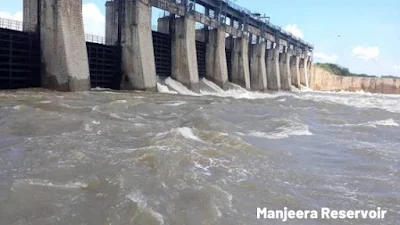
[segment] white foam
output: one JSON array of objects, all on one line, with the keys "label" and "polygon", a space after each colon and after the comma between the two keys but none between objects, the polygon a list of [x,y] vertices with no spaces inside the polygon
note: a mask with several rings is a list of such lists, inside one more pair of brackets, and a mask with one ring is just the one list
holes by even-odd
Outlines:
[{"label": "white foam", "polygon": [[158,92],[162,93],[173,94],[178,94],[178,92],[169,90],[170,89],[166,86],[161,84],[162,83],[157,83],[157,88]]},{"label": "white foam", "polygon": [[23,180],[18,180],[14,182],[13,186],[28,184],[28,185],[46,187],[50,187],[64,189],[75,189],[86,188],[87,186],[88,185],[80,182],[72,182],[64,184],[59,183],[55,183],[47,180],[31,179],[21,179]]},{"label": "white foam", "polygon": [[[283,96],[296,98],[302,100],[309,100],[317,102],[331,103],[345,105],[351,107],[373,109],[373,108],[382,109],[391,112],[400,113],[400,95],[391,95],[371,93],[365,93],[361,91],[357,92],[340,92],[314,91],[307,87],[301,86],[301,91],[293,86],[292,88],[293,92],[285,92],[265,93],[249,91],[235,84],[230,83],[230,90],[224,91],[212,82],[206,79],[202,79],[201,82],[207,86],[207,90],[200,90],[201,95],[205,96],[228,97],[238,99],[274,99]],[[165,82],[170,88],[176,90],[179,94],[195,96],[199,96],[199,95],[187,89],[185,86],[171,78],[167,78]],[[169,93],[165,90],[166,93]]]},{"label": "white foam", "polygon": [[371,125],[372,126],[390,126],[399,127],[399,124],[392,119],[386,119],[388,120],[384,120],[376,121],[369,122],[367,123]]},{"label": "white foam", "polygon": [[321,92],[314,91],[301,94],[292,94],[292,97],[303,100],[309,100],[317,102],[332,103],[339,104],[362,109],[382,109],[387,111],[396,113],[400,113],[400,97],[399,95],[394,95],[374,94],[370,93],[354,92]]},{"label": "white foam", "polygon": [[165,223],[163,215],[155,211],[151,208],[147,206],[148,198],[142,194],[138,191],[136,191],[126,196],[126,197],[137,204],[140,213],[145,212],[149,213],[150,215],[156,219],[159,225],[163,225]]},{"label": "white foam", "polygon": [[91,124],[85,124],[84,129],[84,130],[89,132],[93,131],[93,130],[90,125]]},{"label": "white foam", "polygon": [[127,100],[116,100],[111,102],[110,101],[110,105],[115,104],[126,104],[127,102]]},{"label": "white foam", "polygon": [[201,82],[202,82],[206,85],[211,89],[215,91],[216,92],[220,92],[218,93],[224,92],[224,90],[214,83],[210,81],[205,78],[202,78]]},{"label": "white foam", "polygon": [[206,95],[220,97],[229,97],[237,99],[260,99],[275,98],[281,96],[285,96],[288,94],[284,92],[278,92],[271,94],[270,93],[252,92],[245,89],[238,85],[233,84],[229,84],[232,86],[229,90],[225,91],[221,90],[217,92],[213,92],[202,90],[200,91],[202,95]]},{"label": "white foam", "polygon": [[291,87],[291,91],[297,93],[301,92],[300,89],[299,89],[295,86],[292,85]]},{"label": "white foam", "polygon": [[288,99],[284,98],[281,98],[283,99],[278,99],[276,100],[280,102],[284,102]]},{"label": "white foam", "polygon": [[96,88],[91,88],[92,91],[112,91],[112,89],[108,88],[94,87]]},{"label": "white foam", "polygon": [[255,92],[251,92],[235,84],[230,84],[231,88],[229,90],[225,91],[218,86],[214,83],[204,78],[200,81],[207,86],[209,90],[200,90],[201,95],[193,92],[179,82],[169,77],[165,80],[165,84],[169,86],[167,87],[161,84],[157,85],[160,86],[159,91],[163,93],[170,93],[169,89],[173,89],[178,93],[183,95],[198,96],[208,96],[225,97],[229,97],[237,99],[256,99],[275,98],[281,96],[286,96],[289,94],[285,92],[278,92],[271,94],[267,93]]},{"label": "white foam", "polygon": [[200,170],[202,174],[207,175],[205,176],[210,176],[212,175],[210,171],[209,170],[209,166],[204,166],[196,161],[194,161],[194,167]]},{"label": "white foam", "polygon": [[126,119],[122,117],[115,113],[110,113],[109,116],[113,118],[122,120],[126,120]]},{"label": "white foam", "polygon": [[188,89],[188,88],[179,82],[169,77],[165,80],[165,84],[169,86],[168,87],[174,90],[180,94],[184,95],[199,96],[199,94],[197,94]]},{"label": "white foam", "polygon": [[17,105],[12,108],[15,110],[20,110],[22,107],[22,105]]},{"label": "white foam", "polygon": [[258,131],[253,131],[248,134],[250,136],[269,139],[274,140],[283,139],[287,138],[291,136],[312,136],[313,134],[314,133],[310,132],[309,128],[306,124],[296,123],[292,123],[292,124],[280,127],[276,129],[276,131],[271,132],[267,133]]},{"label": "white foam", "polygon": [[186,104],[188,102],[182,101],[174,101],[176,102],[172,102],[164,104],[164,105],[169,106],[178,106]]},{"label": "white foam", "polygon": [[313,90],[307,86],[305,86],[301,85],[300,88],[301,92],[312,92]]},{"label": "white foam", "polygon": [[363,126],[374,127],[376,128],[378,126],[389,126],[398,127],[400,126],[395,120],[391,119],[386,119],[388,120],[371,121],[365,122],[367,123],[355,124],[346,124],[343,126],[348,126],[352,127],[357,126]]},{"label": "white foam", "polygon": [[181,135],[187,139],[190,139],[198,141],[203,141],[200,138],[195,135],[194,134],[192,129],[187,127],[180,127],[182,128],[178,128],[177,130]]},{"label": "white foam", "polygon": [[138,204],[139,207],[146,207],[147,205],[147,201],[148,199],[138,191],[134,191],[136,192],[133,192],[126,196],[129,199],[134,202]]},{"label": "white foam", "polygon": [[83,107],[70,105],[66,103],[58,102],[59,105],[66,108],[71,109],[83,109],[87,107]]}]

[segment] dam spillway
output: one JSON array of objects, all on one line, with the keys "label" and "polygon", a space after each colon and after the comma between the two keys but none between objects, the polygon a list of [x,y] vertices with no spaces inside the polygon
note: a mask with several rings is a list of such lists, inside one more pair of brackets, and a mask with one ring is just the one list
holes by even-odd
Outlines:
[{"label": "dam spillway", "polygon": [[[12,28],[3,24],[14,23],[3,19],[0,42],[3,51],[1,60],[3,74],[0,79],[4,80],[2,88],[43,87],[55,90],[72,91],[87,90],[91,87],[103,87],[117,89],[126,89],[156,91],[157,77],[172,77],[194,91],[198,91],[198,83],[200,78],[204,77],[216,83],[222,88],[226,88],[229,80],[245,88],[259,91],[289,89],[290,85],[280,83],[293,80],[293,76],[297,77],[302,85],[308,86],[306,76],[310,74],[313,46],[263,19],[258,15],[225,0],[172,1],[160,0],[115,0],[106,2],[106,33],[104,41],[98,42],[85,41],[82,13],[82,0],[65,1],[53,0],[24,0],[24,22],[20,25],[19,35],[35,37],[24,41],[38,46],[30,51],[40,59],[39,68],[28,67],[23,79],[33,79],[31,74],[35,74],[34,82],[29,82],[23,85],[13,85],[8,80],[15,80],[16,69],[9,64],[10,52],[15,51],[16,45],[9,44],[16,41],[16,36],[8,34]],[[170,14],[158,19],[158,28],[152,31],[152,8],[162,9]],[[289,62],[300,60],[301,64],[291,63],[287,65],[302,67],[297,69],[279,65],[287,62],[282,55],[290,55]],[[196,29],[196,23],[204,24],[202,29]],[[293,85],[300,87],[298,83]]]}]

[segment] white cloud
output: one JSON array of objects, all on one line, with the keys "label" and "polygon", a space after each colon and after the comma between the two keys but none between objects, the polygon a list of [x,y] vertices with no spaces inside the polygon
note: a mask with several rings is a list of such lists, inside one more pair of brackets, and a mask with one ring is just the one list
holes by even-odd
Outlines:
[{"label": "white cloud", "polygon": [[9,12],[4,12],[0,11],[0,18],[8,19],[13,20],[22,21],[23,19],[23,15],[22,11],[18,12],[14,14],[8,13]]},{"label": "white cloud", "polygon": [[94,34],[94,35],[105,36],[105,17],[101,12],[99,8],[93,3],[85,3],[82,8],[83,16],[85,33]]},{"label": "white cloud", "polygon": [[291,24],[287,25],[285,28],[284,26],[284,30],[285,30],[291,33],[295,36],[300,37],[298,38],[304,39],[304,36],[302,32],[298,27],[296,24]]},{"label": "white cloud", "polygon": [[322,60],[320,61],[333,62],[337,61],[338,57],[337,55],[333,54],[329,55],[325,53],[320,52],[316,52],[312,55],[316,58]]},{"label": "white cloud", "polygon": [[380,51],[379,47],[375,46],[373,47],[371,47],[355,46],[352,51],[352,55],[356,57],[357,58],[365,60],[374,59],[375,59],[379,56],[380,52]]},{"label": "white cloud", "polygon": [[393,69],[397,71],[398,69],[400,72],[400,63],[399,65],[395,65],[394,64]]}]

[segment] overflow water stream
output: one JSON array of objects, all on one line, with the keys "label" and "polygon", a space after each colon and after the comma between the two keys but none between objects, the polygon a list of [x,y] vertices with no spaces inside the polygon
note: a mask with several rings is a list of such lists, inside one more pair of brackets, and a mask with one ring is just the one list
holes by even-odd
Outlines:
[{"label": "overflow water stream", "polygon": [[320,92],[276,93],[263,93],[249,92],[235,85],[226,92],[207,80],[201,80],[201,94],[195,94],[171,79],[158,83],[159,94],[136,92],[116,92],[108,90],[95,90],[88,92],[66,93],[35,89],[0,92],[0,225],[92,224],[179,225],[219,224],[224,225],[283,224],[279,221],[261,221],[256,218],[256,207],[302,209],[316,210],[325,207],[340,210],[360,209],[371,210],[379,207],[389,211],[384,221],[362,220],[290,220],[284,224],[360,224],[375,224],[398,225],[400,220],[400,96],[359,93],[324,93]]}]

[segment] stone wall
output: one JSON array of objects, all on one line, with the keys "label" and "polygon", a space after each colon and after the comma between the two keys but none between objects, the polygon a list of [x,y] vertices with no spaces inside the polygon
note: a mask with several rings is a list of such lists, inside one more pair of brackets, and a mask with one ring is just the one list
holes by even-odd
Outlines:
[{"label": "stone wall", "polygon": [[373,93],[394,94],[400,94],[400,78],[387,78],[365,77],[360,77],[352,76],[354,77],[341,76],[335,75],[323,69],[313,65],[312,70],[312,74],[310,82],[310,88],[314,90],[325,91],[361,91]]}]

